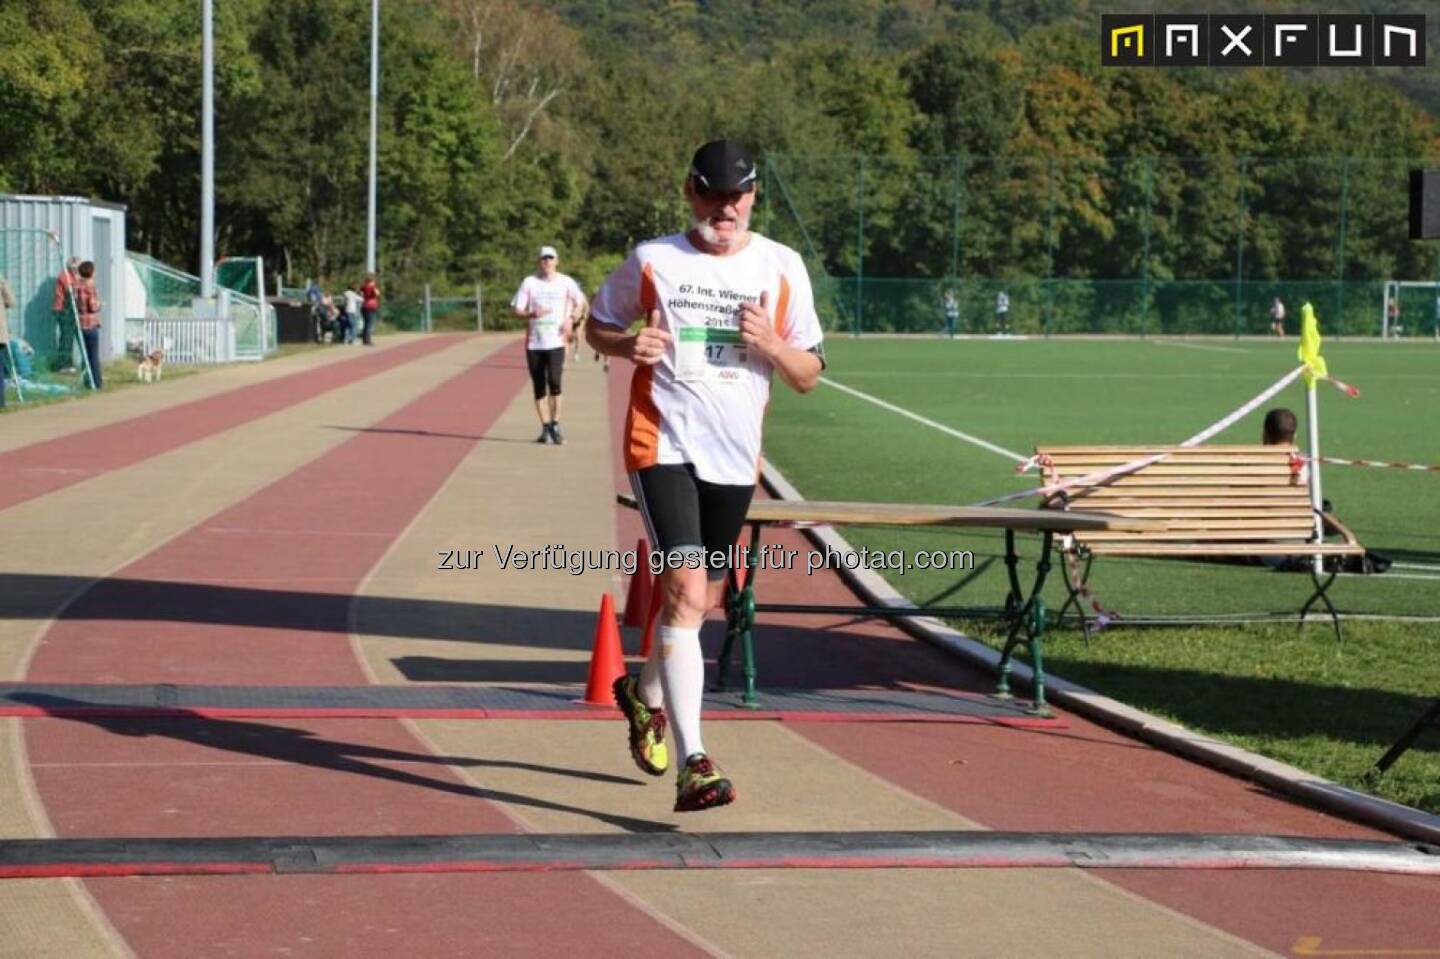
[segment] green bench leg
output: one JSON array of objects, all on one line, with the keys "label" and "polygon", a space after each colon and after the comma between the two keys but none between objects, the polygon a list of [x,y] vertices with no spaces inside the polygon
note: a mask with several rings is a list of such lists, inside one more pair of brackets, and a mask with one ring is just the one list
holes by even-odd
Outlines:
[{"label": "green bench leg", "polygon": [[730,659],[739,631],[740,616],[738,606],[740,594],[736,587],[736,582],[733,572],[728,577],[724,600],[724,607],[726,611],[726,629],[725,638],[717,660],[716,680],[713,689],[721,692],[726,688]]},{"label": "green bench leg", "polygon": [[1071,566],[1071,555],[1062,555],[1061,559],[1063,576],[1068,595],[1056,618],[1057,624],[1061,623],[1073,604],[1079,617],[1083,640],[1087,647],[1090,639],[1089,618],[1085,611],[1081,596],[1081,592],[1088,584],[1094,554],[1087,551],[1085,555],[1085,563],[1083,569],[1077,575]]},{"label": "green bench leg", "polygon": [[[1041,593],[1051,565],[1050,560],[1054,535],[1048,531],[1043,534],[1041,554],[1036,566],[1036,576],[1029,598],[1011,621],[1011,625],[999,664],[996,697],[1004,699],[1012,698],[1009,680],[1016,646],[1025,645],[1030,655],[1034,677],[1034,704],[1029,712],[1034,715],[1045,716],[1052,715],[1045,698],[1045,683],[1043,657],[1043,636],[1047,611]],[[1013,551],[1013,537],[1007,537],[1007,551]]]},{"label": "green bench leg", "polygon": [[745,586],[740,589],[734,570],[729,571],[725,594],[726,624],[726,637],[717,661],[717,675],[715,687],[717,691],[726,689],[730,660],[736,641],[741,645],[744,682],[742,705],[750,709],[758,708],[756,696],[756,670],[753,635],[755,619],[755,604],[754,583],[758,567],[759,524],[753,524],[747,563]]}]

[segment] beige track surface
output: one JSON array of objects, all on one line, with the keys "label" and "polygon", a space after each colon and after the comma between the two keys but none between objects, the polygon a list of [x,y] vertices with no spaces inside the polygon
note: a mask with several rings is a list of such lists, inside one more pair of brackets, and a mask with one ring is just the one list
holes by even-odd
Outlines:
[{"label": "beige track surface", "polygon": [[[26,619],[0,619],[0,678],[21,680],[32,650],[53,620],[86,584],[117,569],[355,435],[342,427],[363,427],[382,418],[504,344],[501,338],[463,340],[449,348],[131,467],[94,478],[4,511],[6,535],[26,544],[21,571],[15,552],[7,558],[10,571],[54,577],[53,586],[39,585],[32,603],[50,614]],[[0,956],[75,958],[129,954],[91,904],[80,883],[69,880],[20,880],[0,883]],[[34,432],[32,421],[47,426],[39,438],[90,428],[354,356],[338,349],[304,354],[275,363],[229,368],[160,385],[26,412],[5,418],[5,442],[13,425]],[[0,838],[35,838],[54,834],[34,796],[17,718],[0,723]],[[74,538],[56,534],[77,517],[84,517],[87,546],[79,549]]]}]

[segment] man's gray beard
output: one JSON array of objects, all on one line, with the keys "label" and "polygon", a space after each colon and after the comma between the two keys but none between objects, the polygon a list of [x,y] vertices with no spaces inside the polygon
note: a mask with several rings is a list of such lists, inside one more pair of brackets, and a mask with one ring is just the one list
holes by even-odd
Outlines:
[{"label": "man's gray beard", "polygon": [[737,217],[735,224],[736,228],[728,244],[722,244],[717,232],[708,220],[692,219],[692,229],[708,244],[713,246],[732,245],[741,240],[748,231],[749,221],[749,216]]}]

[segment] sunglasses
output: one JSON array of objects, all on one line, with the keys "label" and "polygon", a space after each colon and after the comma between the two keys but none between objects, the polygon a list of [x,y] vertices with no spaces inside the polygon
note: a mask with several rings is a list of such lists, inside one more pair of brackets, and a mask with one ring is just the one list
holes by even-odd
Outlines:
[{"label": "sunglasses", "polygon": [[703,187],[699,182],[695,180],[694,187],[696,195],[706,200],[735,195],[742,195],[754,192],[755,187],[753,182],[741,188],[711,190]]}]

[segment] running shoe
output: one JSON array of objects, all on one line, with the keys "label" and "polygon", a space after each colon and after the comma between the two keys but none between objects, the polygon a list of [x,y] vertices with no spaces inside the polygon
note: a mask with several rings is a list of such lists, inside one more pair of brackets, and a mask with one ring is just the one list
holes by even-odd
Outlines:
[{"label": "running shoe", "polygon": [[538,444],[543,444],[550,442],[551,434],[551,425],[547,423],[542,425],[542,430],[541,432],[534,442]]},{"label": "running shoe", "polygon": [[648,775],[659,777],[664,774],[669,764],[667,747],[664,741],[666,719],[663,709],[647,707],[637,696],[638,680],[633,676],[625,675],[617,678],[612,687],[615,700],[627,719],[630,752],[637,766]]},{"label": "running shoe", "polygon": [[732,783],[722,775],[717,766],[704,753],[696,753],[688,758],[677,778],[677,798],[674,810],[678,812],[698,811],[730,804],[736,799],[736,791]]},{"label": "running shoe", "polygon": [[565,441],[559,427],[558,421],[549,424],[551,442],[557,445],[564,445]]}]

